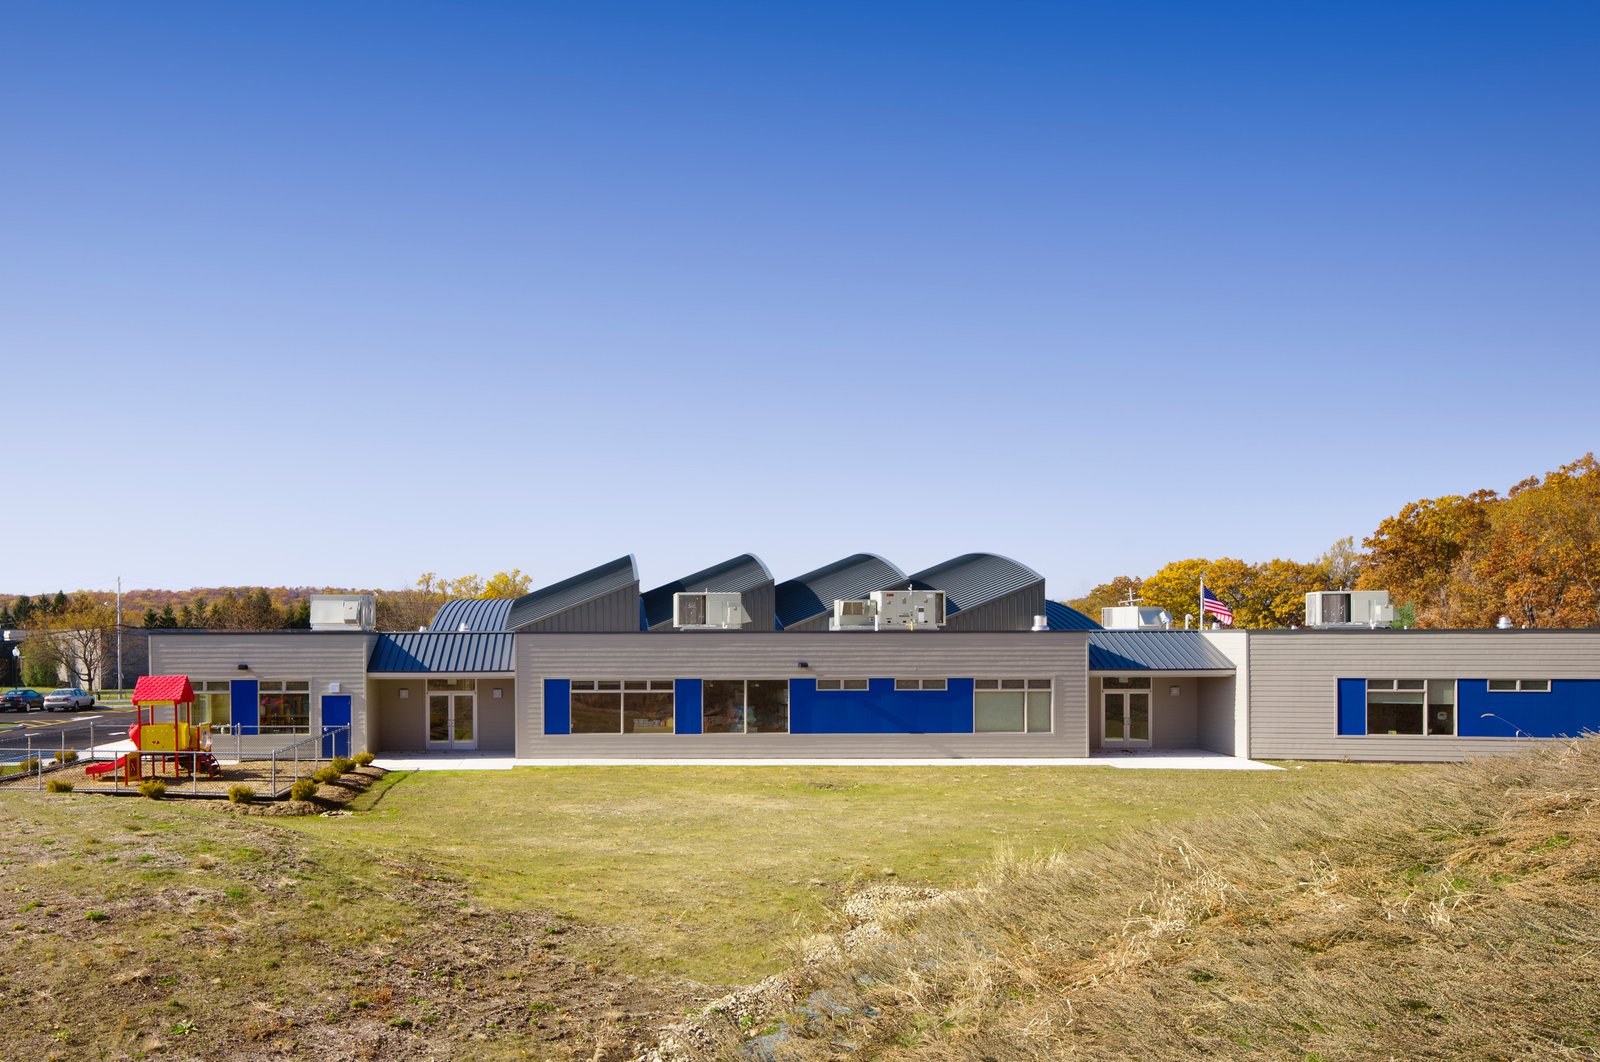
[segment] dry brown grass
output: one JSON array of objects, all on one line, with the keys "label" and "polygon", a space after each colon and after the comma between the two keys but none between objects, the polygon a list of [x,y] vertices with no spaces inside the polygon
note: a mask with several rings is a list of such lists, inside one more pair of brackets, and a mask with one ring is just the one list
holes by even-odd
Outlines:
[{"label": "dry brown grass", "polygon": [[997,864],[977,887],[933,900],[888,896],[844,936],[809,941],[792,972],[726,1017],[677,1037],[685,1055],[735,1053],[782,1059],[840,1058],[857,1054],[937,1060],[1097,1058],[1594,1058],[1600,1046],[1600,737],[1509,758],[1439,769],[1350,794],[1307,797],[1184,828],[1140,831],[1107,846]]}]

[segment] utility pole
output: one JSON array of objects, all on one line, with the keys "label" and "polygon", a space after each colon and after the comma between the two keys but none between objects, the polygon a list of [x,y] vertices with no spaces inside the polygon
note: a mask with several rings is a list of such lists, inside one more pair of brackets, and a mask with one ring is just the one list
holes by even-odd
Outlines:
[{"label": "utility pole", "polygon": [[123,687],[122,641],[122,634],[121,579],[119,574],[117,578],[116,616],[116,646],[117,688],[119,695]]}]

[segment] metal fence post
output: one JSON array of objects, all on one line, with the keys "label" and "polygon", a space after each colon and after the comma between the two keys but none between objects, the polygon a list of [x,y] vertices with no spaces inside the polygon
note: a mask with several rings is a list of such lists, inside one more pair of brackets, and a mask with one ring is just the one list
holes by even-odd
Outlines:
[{"label": "metal fence post", "polygon": [[278,793],[277,786],[277,750],[273,749],[271,757],[271,789],[275,799]]}]

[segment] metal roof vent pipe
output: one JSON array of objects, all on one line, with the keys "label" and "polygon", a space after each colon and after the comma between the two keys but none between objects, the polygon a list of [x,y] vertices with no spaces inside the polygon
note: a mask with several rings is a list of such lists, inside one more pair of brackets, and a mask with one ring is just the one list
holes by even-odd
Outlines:
[{"label": "metal roof vent pipe", "polygon": [[1032,631],[1049,631],[1048,619],[1047,615],[1034,615],[1033,622]]},{"label": "metal roof vent pipe", "polygon": [[1513,629],[1514,624],[1510,617],[1503,615],[1498,619],[1496,626],[1499,630],[1508,630]]}]

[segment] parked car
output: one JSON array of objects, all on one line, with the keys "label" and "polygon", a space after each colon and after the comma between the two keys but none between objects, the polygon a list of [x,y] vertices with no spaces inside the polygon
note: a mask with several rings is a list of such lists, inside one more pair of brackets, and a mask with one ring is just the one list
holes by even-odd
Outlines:
[{"label": "parked car", "polygon": [[25,711],[42,710],[44,706],[44,696],[35,690],[23,688],[14,688],[0,695],[0,711]]},{"label": "parked car", "polygon": [[44,697],[44,708],[48,711],[72,711],[93,707],[95,700],[94,696],[83,689],[74,687],[54,690]]}]

